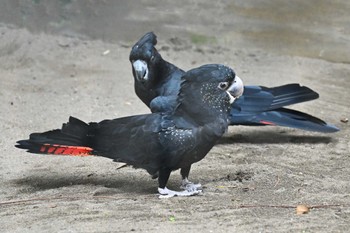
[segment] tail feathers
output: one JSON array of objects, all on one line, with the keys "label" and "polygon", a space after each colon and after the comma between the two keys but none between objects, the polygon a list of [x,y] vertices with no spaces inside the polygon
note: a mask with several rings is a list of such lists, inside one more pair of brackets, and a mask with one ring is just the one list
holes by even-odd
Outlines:
[{"label": "tail feathers", "polygon": [[231,116],[231,125],[250,125],[254,126],[265,125],[273,125],[294,128],[310,131],[326,133],[332,133],[340,130],[335,126],[327,123],[320,119],[305,113],[298,111],[290,109],[284,108],[280,108],[275,110],[263,112],[259,114],[250,115],[246,114],[247,115]]},{"label": "tail feathers", "polygon": [[286,85],[271,88],[260,86],[245,86],[244,92],[242,96],[234,102],[233,107],[233,111],[254,112],[258,113],[271,110],[277,109],[286,106],[316,99],[320,96],[315,92],[309,88],[298,84],[288,84]]},{"label": "tail feathers", "polygon": [[17,142],[19,144],[15,147],[23,149],[27,149],[27,152],[31,153],[42,154],[51,154],[60,155],[79,156],[92,156],[93,154],[93,149],[88,147],[76,146],[59,145],[55,144],[40,144],[26,140],[22,140]]},{"label": "tail feathers", "polygon": [[300,86],[299,84],[286,84],[288,85],[278,86],[280,87],[270,88],[262,87],[262,90],[266,91],[270,91],[273,95],[274,97],[273,102],[271,106],[271,109],[279,108],[285,106],[302,102],[313,100],[318,98],[319,97],[318,93],[315,92],[309,88],[304,86]]},{"label": "tail feathers", "polygon": [[82,156],[86,156],[93,155],[93,149],[89,145],[89,125],[80,120],[70,116],[69,122],[64,124],[63,125],[61,130],[58,129],[49,131],[42,133],[34,133],[30,135],[29,139],[17,141],[16,148],[27,149],[29,153],[50,154],[63,155]]}]

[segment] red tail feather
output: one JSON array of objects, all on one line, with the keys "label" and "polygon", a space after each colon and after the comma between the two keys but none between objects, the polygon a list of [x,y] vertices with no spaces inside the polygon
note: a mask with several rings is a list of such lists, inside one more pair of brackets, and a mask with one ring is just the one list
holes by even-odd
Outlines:
[{"label": "red tail feather", "polygon": [[276,125],[273,123],[268,121],[260,120],[260,124],[261,123],[265,125]]},{"label": "red tail feather", "polygon": [[71,146],[52,144],[44,144],[40,147],[40,151],[41,153],[52,154],[60,155],[79,156],[90,156],[94,155],[92,153],[93,149],[89,147],[75,146]]}]

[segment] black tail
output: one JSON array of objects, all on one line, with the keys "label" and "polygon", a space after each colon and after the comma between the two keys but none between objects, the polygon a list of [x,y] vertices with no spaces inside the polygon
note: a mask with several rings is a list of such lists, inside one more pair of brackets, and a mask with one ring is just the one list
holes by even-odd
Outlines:
[{"label": "black tail", "polygon": [[294,128],[311,131],[327,133],[339,131],[338,128],[308,114],[293,110],[284,108],[283,107],[289,105],[317,99],[320,95],[309,88],[298,84],[288,84],[286,85],[270,88],[259,86],[246,86],[243,95],[233,103],[230,118],[230,125],[275,125]]},{"label": "black tail", "polygon": [[300,84],[289,84],[285,85],[272,88],[262,87],[261,87],[263,91],[268,92],[270,92],[274,97],[274,98],[271,105],[269,109],[270,110],[290,105],[294,104],[308,101],[313,100],[319,98],[319,94],[314,91],[311,89],[305,86],[300,86]]},{"label": "black tail", "polygon": [[78,156],[83,156],[92,155],[93,149],[89,147],[89,135],[90,125],[74,117],[70,117],[68,123],[63,124],[62,129],[58,129],[41,133],[34,133],[30,135],[29,139],[17,141],[17,145],[14,145],[18,148],[25,149],[30,153],[53,154],[67,155]]},{"label": "black tail", "polygon": [[308,101],[316,99],[320,96],[315,92],[309,88],[298,84],[288,84],[286,85],[270,88],[262,86],[245,86],[243,95],[238,99],[234,102],[232,111],[234,115],[236,111],[244,113],[246,112],[257,113],[276,109],[290,105]]},{"label": "black tail", "polygon": [[231,124],[236,125],[252,125],[250,126],[274,125],[294,128],[311,131],[326,133],[330,133],[340,131],[335,125],[328,124],[320,119],[305,113],[291,109],[283,108],[278,109],[264,112],[257,114],[246,113],[245,115],[233,116],[231,114]]}]

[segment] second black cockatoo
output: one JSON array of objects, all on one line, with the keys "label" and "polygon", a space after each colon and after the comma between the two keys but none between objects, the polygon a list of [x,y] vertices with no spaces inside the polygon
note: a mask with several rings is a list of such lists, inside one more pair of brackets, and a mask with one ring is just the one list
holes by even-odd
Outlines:
[{"label": "second black cockatoo", "polygon": [[[192,164],[203,159],[216,142],[225,132],[228,126],[228,117],[233,101],[241,95],[243,86],[241,82],[236,82],[234,70],[222,65],[206,65],[186,72],[181,79],[180,89],[174,110],[170,112],[146,114],[102,121],[98,123],[86,123],[71,116],[68,123],[63,124],[62,128],[41,133],[32,133],[28,139],[18,141],[16,147],[27,150],[32,153],[63,155],[94,155],[106,157],[119,162],[123,162],[138,168],[143,168],[151,175],[158,178],[159,186],[158,190],[162,197],[195,195],[201,192],[200,185],[188,181],[189,172]],[[167,189],[166,185],[171,172],[177,169],[181,169],[183,191],[178,192]]]},{"label": "second black cockatoo", "polygon": [[[320,96],[310,88],[297,84],[290,84],[271,88],[260,86],[245,86],[243,96],[233,103],[229,117],[230,125],[275,125],[326,133],[335,132],[339,130],[337,127],[327,123],[320,119],[302,112],[290,109],[284,108],[286,106],[315,99]],[[132,48],[129,59],[132,65],[132,69],[134,80],[135,91],[139,98],[150,108],[152,112],[163,112],[172,111],[176,105],[176,98],[180,88],[181,77],[186,72],[163,59],[155,47],[157,41],[156,36],[152,31],[144,35]]]}]

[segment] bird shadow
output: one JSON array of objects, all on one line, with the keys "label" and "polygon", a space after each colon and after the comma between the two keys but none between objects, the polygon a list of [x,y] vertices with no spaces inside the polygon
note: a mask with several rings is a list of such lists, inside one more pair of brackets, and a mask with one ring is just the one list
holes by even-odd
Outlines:
[{"label": "bird shadow", "polygon": [[[63,173],[56,173],[55,175],[39,172],[38,173],[32,174],[22,178],[12,180],[11,183],[18,187],[21,193],[34,193],[39,191],[43,191],[68,187],[78,186],[80,185],[88,187],[92,187],[92,191],[93,195],[102,195],[108,193],[112,194],[123,193],[152,194],[156,192],[157,183],[146,175],[142,176],[133,176],[133,178],[125,176],[117,175],[119,177],[93,174],[85,175],[79,175]],[[101,191],[101,187],[107,189]]]},{"label": "bird shadow", "polygon": [[282,133],[274,131],[261,131],[256,132],[250,131],[242,133],[233,134],[229,134],[223,137],[219,140],[217,144],[231,144],[235,143],[256,144],[301,144],[305,143],[310,144],[327,144],[335,141],[334,137],[329,136],[309,135],[292,135],[288,133],[282,132]]}]

